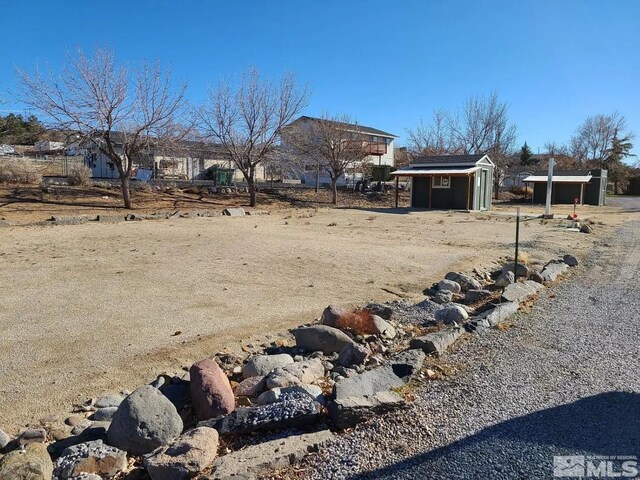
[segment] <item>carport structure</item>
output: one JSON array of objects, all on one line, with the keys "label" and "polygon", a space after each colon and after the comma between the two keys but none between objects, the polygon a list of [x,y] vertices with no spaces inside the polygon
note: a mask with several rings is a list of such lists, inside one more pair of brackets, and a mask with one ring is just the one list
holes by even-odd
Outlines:
[{"label": "carport structure", "polygon": [[[586,204],[599,206],[605,204],[607,181],[607,170],[600,169],[592,170],[558,171],[553,172],[551,200],[551,204],[569,204],[578,203],[582,205]],[[524,183],[533,185],[532,203],[545,203],[546,197],[548,176],[543,170],[525,178]]]},{"label": "carport structure", "polygon": [[416,157],[415,162],[405,167],[390,173],[396,177],[396,207],[398,203],[397,188],[400,177],[409,177],[411,181],[411,208],[449,209],[468,210],[489,210],[491,205],[494,165],[487,155],[439,155]]}]

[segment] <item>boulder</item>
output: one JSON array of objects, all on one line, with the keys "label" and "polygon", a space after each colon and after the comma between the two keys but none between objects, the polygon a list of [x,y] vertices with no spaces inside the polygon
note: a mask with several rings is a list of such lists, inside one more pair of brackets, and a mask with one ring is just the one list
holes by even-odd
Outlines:
[{"label": "boulder", "polygon": [[336,327],[339,319],[347,314],[352,313],[350,309],[336,305],[328,305],[323,312],[321,318],[321,323],[328,326],[332,327]]},{"label": "boulder", "polygon": [[190,391],[197,418],[201,421],[230,413],[235,407],[235,398],[228,378],[214,359],[204,359],[192,365],[190,369]]},{"label": "boulder", "polygon": [[91,419],[95,421],[106,421],[110,422],[113,416],[117,410],[117,407],[104,407],[106,408],[101,408],[97,410],[92,414]]},{"label": "boulder", "polygon": [[404,385],[404,380],[396,374],[391,365],[386,365],[365,371],[363,373],[340,380],[334,385],[333,396],[336,399],[343,399],[351,397],[371,396],[380,391],[387,391]]},{"label": "boulder", "polygon": [[540,272],[534,270],[530,272],[529,277],[530,280],[535,282],[538,283],[542,283],[544,282],[544,278],[542,276]]},{"label": "boulder", "polygon": [[496,286],[502,288],[506,287],[511,284],[515,283],[515,276],[513,272],[511,271],[506,271],[508,272],[501,273],[496,280],[495,283]]},{"label": "boulder", "polygon": [[283,400],[290,392],[298,392],[309,395],[313,399],[319,403],[324,405],[324,397],[321,388],[315,385],[296,385],[291,387],[279,388],[275,388],[264,392],[258,397],[257,402],[258,405],[265,405],[275,403]]},{"label": "boulder", "polygon": [[587,224],[583,224],[580,228],[580,232],[585,233],[592,233],[593,230],[591,226]]},{"label": "boulder", "polygon": [[445,329],[419,337],[411,339],[410,346],[413,349],[420,349],[425,353],[435,353],[440,354],[446,351],[448,347],[452,345],[463,333],[463,329],[459,327]]},{"label": "boulder", "polygon": [[122,402],[114,415],[107,434],[109,444],[135,455],[142,455],[150,452],[156,448],[167,444],[179,435],[183,428],[183,423],[174,405],[156,388],[146,385],[137,389]]},{"label": "boulder", "polygon": [[482,287],[479,281],[473,278],[463,274],[455,272],[450,272],[445,275],[445,280],[451,280],[459,284],[463,292],[469,289],[481,289]]},{"label": "boulder", "polygon": [[444,304],[452,302],[453,298],[453,294],[451,291],[445,290],[441,290],[443,291],[437,291],[433,297],[433,301],[438,304]]},{"label": "boulder", "polygon": [[438,292],[449,292],[453,294],[457,294],[461,293],[461,285],[455,281],[446,279],[442,279],[438,284]]},{"label": "boulder", "polygon": [[568,270],[568,265],[563,262],[549,262],[543,269],[540,274],[544,282],[551,281],[555,281],[558,276],[565,274]]},{"label": "boulder", "polygon": [[473,303],[484,299],[491,296],[493,292],[486,290],[481,290],[469,289],[465,294],[465,301],[469,303]]},{"label": "boulder", "polygon": [[576,266],[579,264],[578,260],[575,256],[566,254],[568,255],[563,255],[563,262],[569,266],[572,267]]},{"label": "boulder", "polygon": [[361,345],[357,344],[350,344],[345,347],[340,353],[338,357],[338,363],[345,367],[350,367],[356,365],[360,365],[364,363],[367,357],[370,353],[369,349]]},{"label": "boulder", "polygon": [[41,428],[36,428],[32,429],[28,429],[21,433],[18,437],[18,445],[23,446],[32,443],[45,443],[47,440],[47,433],[45,429]]},{"label": "boulder", "polygon": [[97,408],[118,407],[123,400],[124,400],[125,396],[120,394],[108,394],[99,398],[93,405]]},{"label": "boulder", "polygon": [[361,422],[379,416],[395,409],[406,405],[405,401],[401,396],[394,392],[390,391],[381,391],[369,396],[351,397],[336,400],[331,402],[328,407],[329,415],[333,424],[338,428],[343,429],[352,427]]},{"label": "boulder", "polygon": [[241,396],[252,397],[258,395],[263,392],[266,388],[266,376],[253,376],[245,379],[237,385],[234,391],[236,396]]},{"label": "boulder", "polygon": [[[529,267],[521,263],[518,263],[517,268],[517,277],[523,277],[528,278],[530,271]],[[514,263],[509,263],[511,264],[504,265],[501,270],[503,274],[509,272],[514,273]]]},{"label": "boulder", "polygon": [[491,327],[497,325],[516,313],[519,308],[519,302],[507,302],[495,306],[495,307],[482,313],[479,317],[487,322],[487,326]]},{"label": "boulder", "polygon": [[315,423],[319,418],[322,412],[321,405],[313,400],[308,394],[298,392],[282,393],[280,402],[254,407],[242,407],[237,409],[225,416],[200,422],[197,426],[207,426],[215,429],[221,434],[244,434],[258,431],[279,430],[296,427],[306,426]]},{"label": "boulder", "polygon": [[385,320],[390,320],[393,315],[393,309],[386,305],[375,303],[371,303],[367,305],[366,304],[365,309],[372,314],[377,316]]},{"label": "boulder", "polygon": [[538,292],[539,290],[545,288],[542,284],[529,280],[521,283],[515,283],[508,286],[504,289],[502,296],[502,300],[509,302],[520,302],[525,300]]},{"label": "boulder", "polygon": [[420,349],[409,349],[395,355],[389,360],[389,364],[393,370],[394,374],[406,382],[419,373],[422,368],[425,358],[425,353]]},{"label": "boulder", "polygon": [[372,334],[377,335],[383,338],[391,339],[395,338],[397,333],[394,327],[388,322],[382,318],[376,315],[372,315],[372,320],[374,328]]},{"label": "boulder", "polygon": [[251,479],[259,477],[262,473],[270,473],[277,469],[283,469],[299,461],[310,453],[319,451],[320,447],[332,441],[333,435],[329,430],[323,430],[318,432],[295,435],[268,441],[254,445],[248,446],[216,459],[214,472],[205,478],[206,480]]},{"label": "boulder", "polygon": [[325,354],[339,353],[344,347],[355,342],[344,333],[338,329],[324,325],[315,325],[313,326],[294,329],[293,334],[295,338],[297,347],[309,351],[321,351]]},{"label": "boulder", "polygon": [[448,306],[436,311],[434,315],[437,322],[440,322],[446,325],[456,323],[460,323],[468,318],[468,314],[466,310],[460,306],[454,305],[456,306]]},{"label": "boulder", "polygon": [[61,480],[65,480],[77,477],[83,474],[95,474],[105,478],[111,478],[127,468],[127,459],[126,452],[117,448],[106,445],[100,440],[92,442],[83,443],[65,450],[60,458],[56,462],[54,472],[54,476]]},{"label": "boulder", "polygon": [[242,374],[245,379],[250,377],[263,376],[267,375],[277,368],[294,362],[293,358],[287,354],[276,354],[272,355],[260,355],[253,357],[247,361],[243,368]]},{"label": "boulder", "polygon": [[302,384],[309,384],[323,377],[325,370],[323,363],[318,357],[308,360],[291,364],[278,368],[266,377],[266,385],[268,389],[277,388],[282,388]]},{"label": "boulder", "polygon": [[51,480],[53,472],[53,464],[44,443],[30,443],[23,449],[14,450],[5,455],[0,461],[0,480]]},{"label": "boulder", "polygon": [[217,431],[208,427],[197,427],[183,434],[168,446],[159,448],[144,459],[144,465],[152,480],[180,480],[192,478],[212,465],[216,458],[219,444],[219,436]]}]

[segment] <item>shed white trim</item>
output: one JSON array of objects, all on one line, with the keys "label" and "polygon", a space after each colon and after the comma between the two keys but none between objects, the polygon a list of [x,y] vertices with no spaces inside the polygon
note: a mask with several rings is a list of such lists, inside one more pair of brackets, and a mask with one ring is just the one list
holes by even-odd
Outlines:
[{"label": "shed white trim", "polygon": [[[592,175],[576,176],[570,176],[552,176],[552,183],[588,183],[592,179]],[[524,182],[539,183],[543,183],[547,182],[548,178],[547,176],[540,176],[532,175],[527,177],[522,180]]]},{"label": "shed white trim", "polygon": [[458,174],[470,174],[480,169],[480,167],[470,167],[472,168],[442,169],[400,169],[390,173],[390,175],[401,176],[410,176],[433,175],[446,175],[446,176]]}]

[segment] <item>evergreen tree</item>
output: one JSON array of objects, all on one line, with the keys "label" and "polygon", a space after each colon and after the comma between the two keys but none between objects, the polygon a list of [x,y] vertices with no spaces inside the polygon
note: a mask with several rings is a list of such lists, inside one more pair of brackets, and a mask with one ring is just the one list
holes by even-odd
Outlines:
[{"label": "evergreen tree", "polygon": [[634,155],[630,153],[633,147],[630,135],[620,138],[618,136],[618,130],[616,129],[612,138],[611,145],[607,151],[607,156],[601,166],[608,169],[609,179],[614,183],[614,194],[618,195],[620,184],[627,181],[630,168],[623,163],[623,159]]},{"label": "evergreen tree", "polygon": [[521,165],[532,165],[537,163],[537,159],[532,158],[533,154],[530,148],[526,142],[525,142],[520,151],[520,157]]}]

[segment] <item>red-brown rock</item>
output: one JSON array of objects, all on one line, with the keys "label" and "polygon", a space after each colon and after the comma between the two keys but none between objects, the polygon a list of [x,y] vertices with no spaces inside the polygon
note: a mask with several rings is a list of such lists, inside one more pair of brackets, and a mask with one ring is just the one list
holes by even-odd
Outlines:
[{"label": "red-brown rock", "polygon": [[226,415],[235,409],[235,400],[232,388],[226,375],[216,362],[212,359],[204,359],[194,364],[190,369],[190,387],[192,400],[198,420],[202,421],[222,415]]}]

